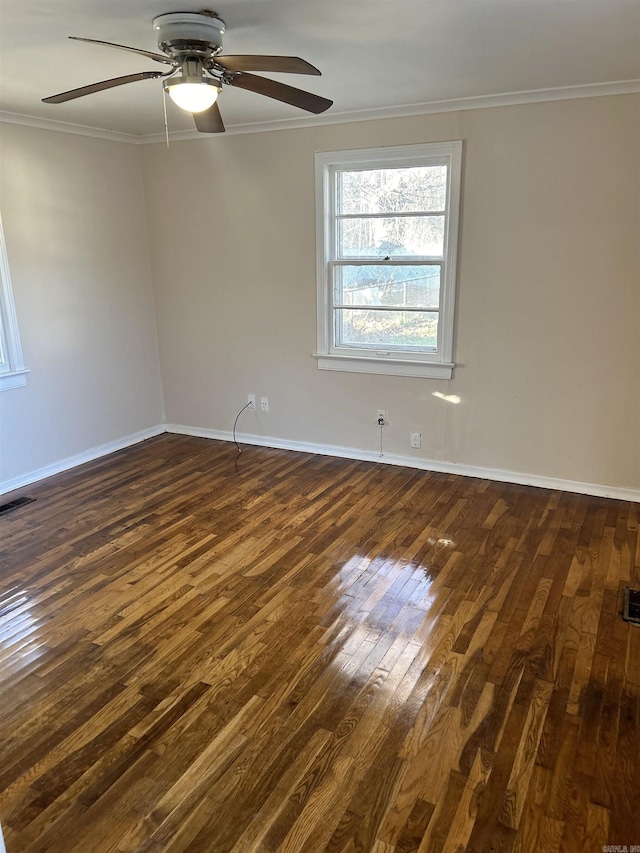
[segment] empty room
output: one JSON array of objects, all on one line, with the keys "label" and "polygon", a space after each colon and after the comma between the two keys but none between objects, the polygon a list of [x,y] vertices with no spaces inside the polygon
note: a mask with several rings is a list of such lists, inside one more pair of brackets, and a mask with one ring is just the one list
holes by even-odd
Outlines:
[{"label": "empty room", "polygon": [[0,0],[0,852],[13,853],[612,853],[640,847],[640,0],[225,0],[203,9],[187,0]]}]

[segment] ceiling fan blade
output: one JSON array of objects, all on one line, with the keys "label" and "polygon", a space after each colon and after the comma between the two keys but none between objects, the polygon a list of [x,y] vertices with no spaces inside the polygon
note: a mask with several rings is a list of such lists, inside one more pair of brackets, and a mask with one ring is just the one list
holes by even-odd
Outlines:
[{"label": "ceiling fan blade", "polygon": [[75,40],[112,47],[145,56],[156,61],[171,65],[174,64],[168,57],[162,54],[109,42],[101,40],[70,36],[69,39]]},{"label": "ceiling fan blade", "polygon": [[239,73],[229,82],[234,86],[261,94],[316,114],[322,113],[333,105],[333,101],[322,97],[287,85],[276,81],[246,73]]},{"label": "ceiling fan blade", "polygon": [[165,76],[165,72],[155,71],[145,71],[138,73],[110,79],[54,95],[43,99],[43,103],[48,103],[57,104],[62,103],[97,92],[137,81]]},{"label": "ceiling fan blade", "polygon": [[192,114],[198,131],[202,133],[220,133],[226,131],[217,102],[215,102],[208,110]]},{"label": "ceiling fan blade", "polygon": [[320,71],[312,65],[304,60],[297,57],[285,56],[237,55],[216,57],[214,61],[227,70],[236,72],[247,71],[261,71],[316,75],[321,75]]}]

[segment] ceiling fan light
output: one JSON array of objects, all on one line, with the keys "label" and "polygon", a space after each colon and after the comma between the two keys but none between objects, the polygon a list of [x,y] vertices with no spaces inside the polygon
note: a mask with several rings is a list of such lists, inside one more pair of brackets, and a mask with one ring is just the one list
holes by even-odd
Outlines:
[{"label": "ceiling fan light", "polygon": [[183,110],[192,113],[202,112],[210,108],[216,101],[220,90],[213,80],[209,81],[204,79],[198,82],[179,81],[174,83],[166,83],[165,87],[174,103]]}]

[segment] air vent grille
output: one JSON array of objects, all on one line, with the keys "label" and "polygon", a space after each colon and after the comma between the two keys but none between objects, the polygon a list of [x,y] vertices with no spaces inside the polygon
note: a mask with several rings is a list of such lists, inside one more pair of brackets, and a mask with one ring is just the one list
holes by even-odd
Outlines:
[{"label": "air vent grille", "polygon": [[0,505],[0,516],[4,515],[20,507],[35,501],[35,498],[25,497],[20,497],[10,502],[6,503]]},{"label": "air vent grille", "polygon": [[630,588],[626,588],[624,596],[623,619],[629,622],[640,625],[640,590]]}]

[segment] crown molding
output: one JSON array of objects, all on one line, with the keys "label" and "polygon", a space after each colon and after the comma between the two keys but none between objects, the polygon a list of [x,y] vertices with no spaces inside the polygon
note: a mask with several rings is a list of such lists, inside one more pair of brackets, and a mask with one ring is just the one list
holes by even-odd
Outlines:
[{"label": "crown molding", "polygon": [[[565,100],[640,93],[640,79],[502,93],[441,100],[390,107],[327,113],[290,119],[228,125],[223,136],[303,128],[314,126],[417,116],[438,113],[520,105]],[[164,133],[136,135],[14,113],[0,111],[0,121],[138,145],[165,143],[166,138]],[[203,140],[204,136],[195,130],[170,132],[170,142],[195,139]]]},{"label": "crown molding", "polygon": [[72,123],[20,114],[6,111],[0,111],[0,122],[20,125],[90,137],[132,144],[139,144],[145,137]]},{"label": "crown molding", "polygon": [[[495,94],[427,102],[393,107],[385,107],[339,113],[333,112],[301,118],[251,123],[227,126],[225,136],[238,134],[285,130],[314,126],[416,116],[437,113],[488,108],[613,95],[640,93],[640,79],[605,83]],[[136,137],[137,145],[165,143],[165,135],[160,133]],[[178,141],[203,138],[202,134],[190,130],[170,134],[170,140]]]}]

